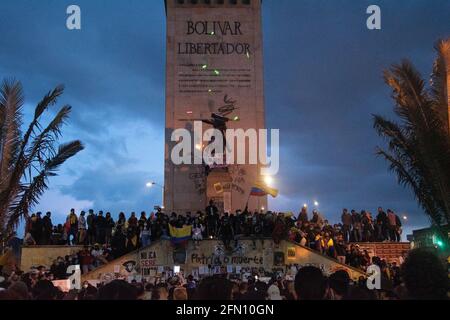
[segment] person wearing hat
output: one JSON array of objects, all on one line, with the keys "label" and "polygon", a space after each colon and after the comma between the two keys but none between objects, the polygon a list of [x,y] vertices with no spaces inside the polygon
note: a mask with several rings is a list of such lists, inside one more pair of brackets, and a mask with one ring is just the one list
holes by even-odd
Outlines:
[{"label": "person wearing hat", "polygon": [[136,262],[132,260],[130,260],[123,263],[123,265],[125,268],[125,269],[128,273],[135,274],[136,272],[135,268],[136,264]]}]

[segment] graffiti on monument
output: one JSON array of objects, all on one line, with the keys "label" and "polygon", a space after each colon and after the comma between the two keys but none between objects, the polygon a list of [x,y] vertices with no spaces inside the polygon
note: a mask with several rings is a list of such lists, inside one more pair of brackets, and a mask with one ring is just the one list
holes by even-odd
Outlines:
[{"label": "graffiti on monument", "polygon": [[246,252],[248,247],[245,243],[240,242],[233,250],[233,253],[239,255],[245,255]]},{"label": "graffiti on monument", "polygon": [[[242,242],[240,242],[233,248],[232,253],[236,255],[245,255],[247,251],[248,247],[246,243]],[[214,246],[214,250],[213,255],[216,256],[221,257],[227,255],[228,253],[222,243],[218,243],[218,244]]]},{"label": "graffiti on monument", "polygon": [[129,261],[124,262],[123,265],[125,267],[125,271],[129,274],[133,274],[137,273],[137,265],[136,261],[132,260],[127,260]]},{"label": "graffiti on monument", "polygon": [[260,254],[247,254],[247,245],[240,243],[236,248],[231,254],[228,253],[222,244],[218,243],[214,248],[212,254],[208,255],[203,253],[203,254],[193,253],[190,260],[192,264],[213,265],[254,265],[261,266],[264,262],[264,257]]},{"label": "graffiti on monument", "polygon": [[185,248],[178,248],[173,251],[173,263],[176,264],[185,264],[186,262],[187,257],[187,253]]},{"label": "graffiti on monument", "polygon": [[225,256],[218,256],[213,254],[209,255],[195,253],[191,255],[190,263],[198,265],[240,265],[238,266],[245,265],[264,265],[264,260],[263,256],[258,255],[250,256],[230,255],[232,256],[223,255]]},{"label": "graffiti on monument", "polygon": [[232,181],[227,187],[234,191],[239,193],[241,194],[245,194],[244,186],[246,182],[245,178],[247,174],[246,170],[240,166],[238,165],[234,165],[236,166],[232,166],[229,168],[229,172],[232,178]]},{"label": "graffiti on monument", "polygon": [[224,97],[224,105],[220,107],[219,107],[218,111],[221,116],[227,116],[229,115],[237,109],[238,109],[236,106],[237,101],[235,101],[228,97],[228,95],[227,93]]},{"label": "graffiti on monument", "polygon": [[205,194],[207,189],[206,184],[206,174],[204,168],[201,166],[197,166],[197,172],[192,173],[189,175],[189,179],[193,182],[194,187],[200,196],[201,195]]},{"label": "graffiti on monument", "polygon": [[140,255],[140,264],[141,268],[147,268],[152,267],[156,265],[156,262],[157,256],[155,251],[142,251]]}]

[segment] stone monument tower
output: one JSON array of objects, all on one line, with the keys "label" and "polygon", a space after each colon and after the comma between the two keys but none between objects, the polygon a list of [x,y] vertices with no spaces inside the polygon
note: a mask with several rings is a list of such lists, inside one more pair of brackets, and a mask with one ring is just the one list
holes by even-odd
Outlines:
[{"label": "stone monument tower", "polygon": [[[267,209],[267,197],[250,197],[250,191],[256,181],[261,181],[260,164],[229,165],[208,167],[203,163],[196,162],[195,158],[207,145],[192,142],[191,164],[174,164],[171,156],[174,148],[180,141],[171,141],[174,130],[183,128],[193,133],[195,121],[203,121],[203,132],[214,127],[214,121],[225,121],[221,126],[231,129],[265,129],[261,16],[261,0],[165,0],[167,20],[166,74],[166,119],[164,204],[167,212],[175,211],[179,213],[203,211],[210,200],[214,201],[221,211],[233,212],[239,209],[243,210],[248,202],[249,210]],[[249,151],[246,147],[247,159]]]}]

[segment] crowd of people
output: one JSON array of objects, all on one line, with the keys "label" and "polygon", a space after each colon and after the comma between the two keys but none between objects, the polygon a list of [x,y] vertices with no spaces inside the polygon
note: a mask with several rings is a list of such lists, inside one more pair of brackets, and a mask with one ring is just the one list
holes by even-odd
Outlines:
[{"label": "crowd of people", "polygon": [[26,223],[24,245],[84,245],[90,247],[79,254],[78,259],[85,261],[86,268],[90,269],[141,247],[145,247],[158,240],[170,240],[170,225],[176,228],[192,226],[192,239],[196,245],[204,239],[220,239],[228,251],[237,246],[240,239],[247,238],[253,239],[253,246],[256,247],[259,240],[264,247],[264,239],[271,239],[277,244],[282,240],[287,239],[312,249],[355,267],[364,267],[371,261],[368,253],[360,249],[356,242],[380,242],[387,241],[398,242],[401,238],[401,219],[390,209],[386,212],[380,207],[375,218],[366,210],[358,211],[344,209],[341,216],[341,222],[331,225],[317,210],[313,210],[310,218],[305,206],[297,216],[291,213],[259,212],[251,212],[247,209],[230,214],[228,213],[221,214],[215,204],[211,201],[205,211],[180,215],[175,213],[167,214],[160,209],[148,215],[142,211],[139,217],[133,211],[128,219],[122,211],[116,221],[110,212],[99,211],[89,210],[87,214],[82,210],[78,215],[73,208],[68,215],[64,224],[53,225],[50,212],[32,214]]},{"label": "crowd of people", "polygon": [[410,252],[402,266],[395,268],[395,273],[380,265],[381,260],[374,257],[372,263],[377,264],[381,270],[381,289],[375,290],[369,290],[366,279],[361,277],[358,281],[352,281],[346,271],[340,270],[326,277],[319,268],[310,266],[299,269],[294,280],[280,277],[273,277],[268,281],[262,281],[258,274],[253,274],[242,280],[232,280],[226,273],[198,280],[191,275],[185,279],[182,273],[171,278],[167,281],[150,283],[133,281],[129,282],[119,279],[112,280],[95,286],[88,282],[84,282],[81,289],[64,292],[52,282],[54,274],[43,269],[37,269],[27,273],[13,273],[7,278],[3,277],[0,271],[0,300],[218,300],[227,301],[288,300],[401,300],[412,299],[416,300],[441,299],[448,299],[449,280],[445,267],[436,255],[428,250],[417,249]]},{"label": "crowd of people", "polygon": [[92,209],[87,212],[81,211],[78,216],[72,208],[64,224],[52,225],[51,212],[47,212],[43,218],[41,212],[32,215],[27,219],[24,241],[26,245],[58,245],[111,244],[115,235],[124,235],[127,240],[127,247],[134,249],[140,245],[145,246],[156,240],[170,238],[169,229],[169,224],[175,227],[192,226],[192,237],[196,242],[206,238],[220,238],[226,241],[227,247],[232,241],[242,236],[260,238],[268,238],[272,237],[277,241],[286,238],[321,251],[326,251],[329,238],[346,243],[357,242],[379,242],[388,241],[397,242],[401,241],[402,224],[401,219],[390,208],[386,212],[380,207],[375,218],[367,211],[343,210],[340,223],[332,225],[317,210],[313,210],[311,218],[309,217],[307,207],[303,207],[297,218],[293,213],[253,212],[239,210],[232,214],[226,213],[221,215],[212,200],[204,212],[197,211],[194,215],[188,211],[184,216],[173,212],[169,215],[159,209],[148,216],[146,212],[141,212],[139,218],[133,211],[128,219],[122,211],[119,215],[116,222],[109,211],[105,215],[102,210],[96,214]]}]

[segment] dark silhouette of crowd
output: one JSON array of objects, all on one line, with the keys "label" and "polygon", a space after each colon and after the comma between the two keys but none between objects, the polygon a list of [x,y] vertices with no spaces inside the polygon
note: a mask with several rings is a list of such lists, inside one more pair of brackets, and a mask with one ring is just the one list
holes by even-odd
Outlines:
[{"label": "dark silhouette of crowd", "polygon": [[[177,275],[164,282],[156,282],[152,283],[132,281],[114,280],[94,286],[88,282],[84,282],[81,289],[64,292],[53,284],[53,274],[42,269],[37,269],[27,273],[14,273],[6,278],[0,272],[0,300],[212,300],[245,301],[268,300],[437,300],[448,300],[449,281],[447,272],[441,260],[433,253],[428,250],[417,249],[410,252],[402,266],[397,268],[397,273],[393,274],[386,269],[382,269],[381,289],[371,290],[367,286],[365,278],[361,278],[357,281],[352,281],[346,271],[340,270],[326,277],[319,268],[311,266],[299,268],[294,280],[280,277],[273,277],[268,281],[261,281],[256,273],[242,280],[231,280],[226,273],[198,280],[194,279],[191,275],[185,279],[182,274]],[[373,263],[377,264],[381,261],[374,257]]]},{"label": "dark silhouette of crowd", "polygon": [[81,211],[78,215],[72,208],[64,224],[53,225],[50,211],[43,216],[40,212],[31,215],[26,224],[24,245],[74,245],[87,246],[75,257],[86,272],[136,249],[147,246],[158,240],[170,240],[169,225],[178,228],[192,225],[192,239],[197,246],[202,239],[221,239],[227,251],[237,247],[240,239],[251,239],[255,248],[259,242],[263,248],[265,239],[273,240],[277,244],[286,239],[304,246],[354,267],[365,269],[370,263],[370,257],[367,251],[361,250],[357,242],[380,242],[387,241],[398,242],[401,238],[401,219],[391,210],[384,211],[380,206],[375,217],[368,211],[343,210],[340,223],[331,225],[318,210],[313,210],[310,218],[307,207],[303,207],[297,217],[291,213],[261,212],[252,212],[247,209],[237,211],[233,214],[226,213],[222,214],[211,200],[204,212],[197,211],[194,215],[190,212],[180,215],[174,212],[167,214],[159,208],[148,216],[144,211],[138,217],[134,211],[128,218],[121,211],[115,221],[110,212]]},{"label": "dark silhouette of crowd", "polygon": [[192,236],[194,240],[199,241],[209,238],[222,238],[227,248],[235,240],[241,237],[259,238],[272,238],[277,242],[285,239],[289,239],[320,251],[326,251],[330,239],[337,241],[341,240],[345,243],[358,242],[380,242],[387,241],[400,242],[402,221],[391,209],[386,212],[380,207],[377,214],[374,218],[370,212],[364,210],[360,212],[343,210],[340,223],[332,225],[317,210],[313,210],[311,218],[309,217],[307,207],[303,208],[297,217],[291,213],[259,212],[250,212],[247,208],[231,214],[227,213],[221,213],[211,200],[205,211],[180,215],[176,213],[166,214],[160,209],[148,216],[146,212],[141,212],[139,217],[133,211],[128,219],[122,211],[115,221],[110,212],[104,214],[102,210],[97,213],[90,209],[87,214],[82,210],[78,216],[72,208],[64,224],[53,225],[50,211],[43,215],[39,212],[28,217],[25,229],[25,244],[32,245],[92,245],[96,243],[109,245],[114,242],[119,242],[125,239],[126,244],[123,250],[146,246],[157,240],[170,238],[168,225],[181,228],[186,225],[192,225]]}]

